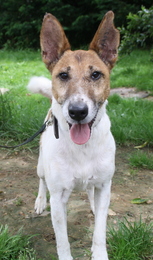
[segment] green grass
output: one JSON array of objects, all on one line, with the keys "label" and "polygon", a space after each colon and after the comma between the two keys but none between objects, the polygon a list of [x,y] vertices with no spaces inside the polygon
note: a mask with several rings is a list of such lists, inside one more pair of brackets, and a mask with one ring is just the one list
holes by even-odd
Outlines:
[{"label": "green grass", "polygon": [[41,59],[41,56],[40,51],[35,52],[30,50],[12,51],[0,50],[0,68],[1,72],[0,83],[0,87],[3,87],[11,89],[18,89],[18,94],[19,92],[21,96],[27,93],[25,86],[26,86],[29,80],[29,78],[35,75],[38,76],[43,76],[50,77],[49,73],[45,67]]},{"label": "green grass", "polygon": [[145,260],[143,259],[149,260],[153,259],[153,223],[149,224],[145,223],[140,220],[137,222],[132,223],[125,219],[125,221],[119,222],[117,228],[113,226],[110,227],[107,235],[108,239],[107,238],[108,247],[109,251],[108,252],[110,259],[111,260]]},{"label": "green grass", "polygon": [[109,100],[108,111],[111,121],[112,125],[112,132],[114,136],[117,143],[122,145],[123,144],[139,144],[139,145],[147,141],[151,147],[153,144],[153,132],[152,128],[153,128],[152,122],[153,118],[153,102],[147,101],[148,100],[136,99],[123,99],[117,95],[109,96]]},{"label": "green grass", "polygon": [[22,234],[21,230],[15,235],[10,235],[8,228],[8,226],[0,226],[0,259],[3,260],[36,260],[36,254],[34,250],[30,248],[30,239],[33,237],[29,236],[26,236]]},{"label": "green grass", "polygon": [[151,60],[150,51],[145,50],[141,51],[139,50],[135,50],[129,55],[127,55],[119,57],[117,64],[113,69],[111,75],[111,86],[112,88],[123,87],[135,87],[139,89],[140,90],[146,90],[153,91],[153,63]]},{"label": "green grass", "polygon": [[153,154],[149,152],[146,152],[139,150],[137,151],[136,151],[130,155],[129,160],[129,164],[130,162],[131,167],[136,168],[142,168],[150,170],[153,170]]},{"label": "green grass", "polygon": [[[126,219],[124,221],[120,221],[116,226],[112,225],[108,228],[107,237],[108,253],[110,260],[153,260],[153,223],[145,223],[140,219],[139,221],[131,222]],[[16,235],[10,235],[9,231],[7,226],[0,226],[0,260],[41,260],[36,257],[36,252],[32,249],[30,245],[30,241],[31,237],[23,235],[20,230]],[[55,257],[50,255],[51,259],[58,259]],[[89,256],[90,252],[87,251]]]},{"label": "green grass", "polygon": [[[1,72],[0,83],[0,87],[11,89],[4,96],[0,96],[0,123],[0,131],[1,139],[3,139],[3,143],[7,143],[7,145],[11,145],[19,143],[25,140],[33,134],[40,128],[43,123],[47,111],[50,106],[49,100],[44,97],[40,95],[27,95],[28,91],[27,92],[26,86],[30,78],[35,75],[38,76],[43,76],[50,77],[49,73],[41,60],[40,52],[24,51],[5,51],[1,50],[0,53],[0,64]],[[38,146],[38,138],[27,146],[31,148]]]}]

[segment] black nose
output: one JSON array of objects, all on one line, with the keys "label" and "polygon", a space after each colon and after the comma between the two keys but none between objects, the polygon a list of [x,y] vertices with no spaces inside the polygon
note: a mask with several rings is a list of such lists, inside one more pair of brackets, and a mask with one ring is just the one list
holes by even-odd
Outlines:
[{"label": "black nose", "polygon": [[80,121],[84,119],[85,119],[85,118],[88,114],[88,108],[86,104],[82,102],[75,102],[77,103],[69,104],[68,109],[69,115],[73,120]]}]

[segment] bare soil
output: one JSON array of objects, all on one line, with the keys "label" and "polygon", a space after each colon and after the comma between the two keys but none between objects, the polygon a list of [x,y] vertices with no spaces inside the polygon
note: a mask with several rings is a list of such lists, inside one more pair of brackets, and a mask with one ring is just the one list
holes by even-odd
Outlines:
[{"label": "bare soil", "polygon": [[[23,226],[23,233],[31,235],[38,234],[33,240],[33,245],[37,252],[39,258],[44,260],[52,259],[51,255],[56,257],[56,249],[54,232],[50,220],[50,212],[46,210],[42,215],[38,216],[34,211],[34,203],[36,198],[38,187],[38,178],[36,174],[36,170],[38,154],[32,153],[26,151],[18,152],[9,152],[5,150],[1,150],[0,154],[1,158],[0,167],[0,216],[1,224],[7,224],[12,234],[16,233]],[[125,217],[131,221],[139,220],[140,216],[145,221],[153,221],[153,171],[143,170],[131,170],[127,160],[134,148],[132,147],[125,148],[117,147],[116,164],[116,172],[113,179],[111,201],[108,219],[108,225],[116,225],[117,221],[121,220]],[[68,206],[68,222],[69,238],[71,245],[73,257],[84,260],[90,259],[90,251],[93,227],[94,223],[94,218],[91,212],[88,200],[85,192],[71,194]],[[131,200],[135,198],[147,198],[149,201],[145,204],[132,204]]]}]

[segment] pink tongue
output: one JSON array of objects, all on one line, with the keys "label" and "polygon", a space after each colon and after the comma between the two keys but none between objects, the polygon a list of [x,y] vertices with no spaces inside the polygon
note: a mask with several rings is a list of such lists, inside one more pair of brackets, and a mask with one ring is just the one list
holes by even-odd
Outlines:
[{"label": "pink tongue", "polygon": [[89,139],[90,137],[90,129],[88,124],[74,124],[70,129],[70,135],[73,142],[79,145],[85,144]]}]

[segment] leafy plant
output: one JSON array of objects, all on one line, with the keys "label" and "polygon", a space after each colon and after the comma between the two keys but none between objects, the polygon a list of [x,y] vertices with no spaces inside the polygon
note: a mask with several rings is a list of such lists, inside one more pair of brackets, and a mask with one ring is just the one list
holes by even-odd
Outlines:
[{"label": "leafy plant", "polygon": [[152,47],[153,45],[153,5],[151,8],[147,9],[143,6],[142,6],[140,11],[139,11],[135,14],[129,13],[127,17],[128,21],[126,27],[123,26],[120,30],[122,35],[123,35],[121,45],[120,47],[121,53],[131,52],[134,48],[144,48],[147,46]]},{"label": "leafy plant", "polygon": [[86,0],[79,1],[75,0],[74,1],[66,0],[37,0],[33,1],[15,0],[8,0],[6,1],[1,1],[0,38],[0,48],[17,48],[21,49],[26,48],[33,48],[37,49],[40,48],[39,39],[40,30],[43,17],[46,12],[50,12],[57,17],[62,24],[73,47],[77,48],[81,46],[86,46],[91,40],[97,28],[105,13],[110,10],[113,10],[115,14],[115,22],[116,26],[121,26],[126,23],[126,15],[130,12],[135,12],[140,9],[141,4],[145,4],[148,9],[152,4],[152,0],[141,0],[141,3],[137,1],[103,0],[94,0],[90,1]]}]

